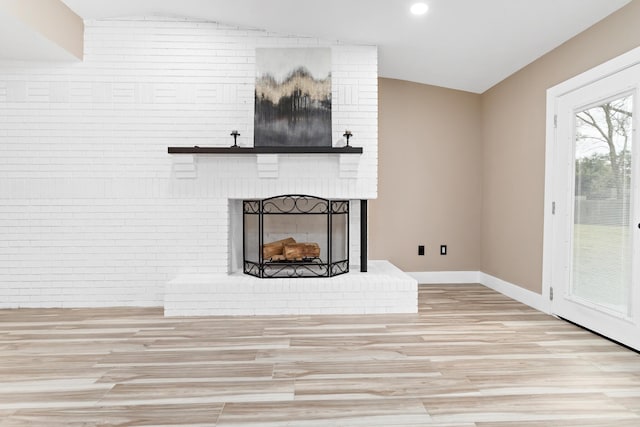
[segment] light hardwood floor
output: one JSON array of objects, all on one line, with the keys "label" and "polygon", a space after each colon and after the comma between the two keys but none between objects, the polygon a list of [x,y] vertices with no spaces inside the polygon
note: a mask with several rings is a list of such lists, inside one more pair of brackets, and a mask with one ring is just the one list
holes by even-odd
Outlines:
[{"label": "light hardwood floor", "polygon": [[565,322],[540,313],[479,285],[420,286],[420,313],[416,315],[384,315],[181,318],[164,318],[161,309],[40,309],[0,310],[0,426],[136,426],[159,425],[233,426],[434,426],[446,427],[640,426],[640,355]]}]

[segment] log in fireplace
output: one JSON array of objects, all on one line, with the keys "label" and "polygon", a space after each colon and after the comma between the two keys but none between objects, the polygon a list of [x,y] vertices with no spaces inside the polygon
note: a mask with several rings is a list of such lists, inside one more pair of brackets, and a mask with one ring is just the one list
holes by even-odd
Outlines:
[{"label": "log in fireplace", "polygon": [[262,278],[302,277],[330,277],[349,272],[349,200],[332,200],[306,195],[283,195],[260,200],[243,200],[243,273]]}]

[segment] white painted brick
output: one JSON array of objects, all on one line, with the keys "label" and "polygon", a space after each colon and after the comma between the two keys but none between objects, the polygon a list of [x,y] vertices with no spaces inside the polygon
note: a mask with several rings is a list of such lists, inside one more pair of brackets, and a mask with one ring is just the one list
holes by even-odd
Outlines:
[{"label": "white painted brick", "polygon": [[[329,41],[246,30],[198,20],[147,17],[85,22],[85,60],[79,64],[56,64],[0,63],[0,273],[0,307],[51,306],[163,305],[165,281],[185,272],[226,273],[228,269],[228,198],[263,198],[285,193],[303,193],[332,198],[371,199],[377,196],[377,49],[371,46],[349,46]],[[256,47],[324,46],[332,48],[334,146],[342,146],[341,136],[346,127],[354,131],[354,145],[364,146],[364,155],[342,160],[332,156],[196,156],[167,154],[167,146],[231,146],[230,130],[240,129],[240,145],[253,145],[253,88]],[[352,203],[351,242],[359,242],[358,217]],[[225,314],[237,314],[238,293],[233,290]],[[294,288],[282,283],[283,291],[305,304],[306,294],[292,294]],[[357,244],[351,250],[352,261],[360,254]],[[208,313],[206,308],[193,308],[190,313]]]},{"label": "white painted brick", "polygon": [[[283,279],[263,280],[238,274],[230,275],[183,275],[167,283],[164,295],[165,314],[169,316],[180,316],[191,315],[196,309],[200,315],[251,315],[264,314],[273,315],[318,314],[395,313],[417,313],[417,282],[387,262],[371,261],[369,274],[356,272],[327,279]],[[382,292],[379,288],[386,288]]]}]

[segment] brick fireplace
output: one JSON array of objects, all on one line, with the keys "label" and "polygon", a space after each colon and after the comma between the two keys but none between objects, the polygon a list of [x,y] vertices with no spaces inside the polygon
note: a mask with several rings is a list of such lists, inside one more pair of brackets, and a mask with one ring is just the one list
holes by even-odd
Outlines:
[{"label": "brick fireplace", "polygon": [[[210,216],[221,218],[218,228],[225,238],[224,244],[217,246],[216,254],[226,265],[226,270],[209,273],[196,270],[183,271],[166,284],[164,296],[165,315],[170,316],[199,315],[287,315],[310,314],[401,313],[417,313],[417,282],[386,261],[370,261],[366,272],[360,272],[360,255],[366,252],[361,246],[362,223],[366,223],[361,207],[367,204],[362,202],[377,196],[377,136],[376,115],[363,114],[360,118],[350,118],[362,133],[358,140],[363,153],[323,153],[271,154],[218,150],[208,153],[198,150],[190,154],[173,154],[173,185],[212,193],[223,200]],[[263,200],[284,194],[310,194],[326,200],[347,200],[349,205],[348,232],[349,273],[333,277],[311,278],[274,278],[267,280],[244,274],[243,237],[244,202],[248,200]],[[334,145],[344,144],[337,137]],[[371,105],[375,107],[376,100],[372,98]]]},{"label": "brick fireplace", "polygon": [[[361,246],[362,204],[375,190],[376,163],[367,164],[367,141],[374,150],[376,140],[363,141],[363,155],[327,154],[319,155],[301,154],[237,155],[179,154],[174,156],[174,178],[177,185],[205,186],[217,182],[216,192],[227,196],[215,215],[222,215],[225,223],[218,228],[226,231],[226,241],[217,254],[226,261],[227,271],[212,273],[185,271],[168,282],[165,288],[164,308],[166,316],[203,315],[263,315],[318,314],[395,313],[417,313],[417,282],[386,261],[369,261],[367,272],[360,272]],[[349,200],[348,248],[351,264],[348,273],[334,277],[310,278],[277,278],[266,280],[243,274],[243,202],[248,199],[254,200],[272,197],[288,191],[321,194],[325,199]],[[269,174],[265,177],[258,166],[263,162],[270,165]],[[244,173],[242,179],[235,179],[230,170],[238,174]],[[180,176],[183,170],[193,171],[186,177]]]},{"label": "brick fireplace", "polygon": [[[361,312],[411,310],[411,302],[391,304],[393,287],[375,276],[376,268],[383,277],[392,267],[370,263],[368,273],[360,273],[360,201],[377,198],[378,135],[377,50],[375,46],[348,45],[340,42],[272,33],[185,18],[135,17],[85,21],[85,55],[81,64],[5,62],[0,65],[0,109],[7,112],[0,135],[0,145],[6,165],[0,173],[0,191],[6,223],[0,226],[3,245],[0,251],[0,308],[34,307],[165,306],[167,315],[333,312],[340,307]],[[350,144],[362,147],[362,153],[314,154],[255,153],[251,154],[167,154],[167,146],[229,147],[234,141],[228,134],[236,128],[241,135],[236,142],[242,147],[252,147],[256,48],[267,47],[331,47],[333,147],[343,147],[345,128],[354,132]],[[241,200],[266,198],[283,194],[311,194],[322,198],[350,200],[350,272],[338,277],[306,281],[303,285],[283,279],[270,279],[271,290],[241,273],[234,243]],[[412,296],[415,311],[415,285],[408,284]],[[358,300],[370,302],[355,307]],[[351,280],[351,288],[342,285]]]}]

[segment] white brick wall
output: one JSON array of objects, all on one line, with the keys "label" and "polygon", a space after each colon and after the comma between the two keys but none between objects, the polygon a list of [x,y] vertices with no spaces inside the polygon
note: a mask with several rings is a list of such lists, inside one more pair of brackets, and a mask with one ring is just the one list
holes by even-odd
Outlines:
[{"label": "white brick wall", "polygon": [[[88,21],[85,30],[85,60],[81,63],[46,63],[0,62],[0,307],[65,306],[163,305],[164,284],[181,273],[221,274],[229,270],[229,198],[268,197],[286,193],[306,193],[324,197],[362,199],[377,197],[377,55],[375,47],[347,46],[310,38],[289,37],[222,26],[214,23],[158,18]],[[253,92],[255,47],[331,46],[333,63],[333,115],[334,145],[344,145],[341,135],[347,127],[355,134],[351,144],[364,147],[365,152],[355,160],[341,160],[337,157],[279,155],[276,162],[263,158],[260,170],[256,156],[240,157],[167,155],[167,146],[231,146],[230,130],[240,130],[239,145],[250,146],[253,139]]]}]

